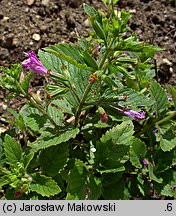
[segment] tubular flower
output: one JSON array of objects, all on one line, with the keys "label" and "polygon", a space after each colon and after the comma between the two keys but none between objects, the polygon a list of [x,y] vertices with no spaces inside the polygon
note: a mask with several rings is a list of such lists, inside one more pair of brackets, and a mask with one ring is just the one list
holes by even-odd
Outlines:
[{"label": "tubular flower", "polygon": [[123,113],[128,116],[135,119],[136,120],[144,120],[145,118],[145,112],[143,111],[139,112],[132,110],[125,110]]},{"label": "tubular flower", "polygon": [[24,68],[32,70],[37,73],[41,74],[42,75],[47,75],[47,70],[42,64],[39,60],[36,55],[32,50],[31,52],[29,52],[27,53],[29,58],[23,61],[22,66]]}]

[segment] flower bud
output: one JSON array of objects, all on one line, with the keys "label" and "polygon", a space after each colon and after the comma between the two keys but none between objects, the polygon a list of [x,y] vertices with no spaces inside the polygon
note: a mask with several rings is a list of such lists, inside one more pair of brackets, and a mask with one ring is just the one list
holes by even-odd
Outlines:
[{"label": "flower bud", "polygon": [[98,79],[95,75],[91,74],[90,73],[89,82],[91,83],[95,83]]},{"label": "flower bud", "polygon": [[107,113],[100,113],[100,121],[104,123],[106,123],[108,121],[108,117]]}]

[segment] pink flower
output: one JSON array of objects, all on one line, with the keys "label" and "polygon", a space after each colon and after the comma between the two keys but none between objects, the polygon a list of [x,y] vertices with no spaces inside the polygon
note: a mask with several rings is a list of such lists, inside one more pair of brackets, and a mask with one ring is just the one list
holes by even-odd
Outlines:
[{"label": "pink flower", "polygon": [[125,110],[123,113],[128,116],[135,119],[136,120],[141,120],[145,119],[145,112],[143,111],[139,112],[132,110]]},{"label": "pink flower", "polygon": [[47,70],[42,64],[39,60],[36,55],[32,50],[31,52],[29,52],[27,53],[29,57],[29,58],[23,61],[22,66],[24,68],[32,70],[37,73],[42,74],[40,75],[45,75],[47,74]]}]

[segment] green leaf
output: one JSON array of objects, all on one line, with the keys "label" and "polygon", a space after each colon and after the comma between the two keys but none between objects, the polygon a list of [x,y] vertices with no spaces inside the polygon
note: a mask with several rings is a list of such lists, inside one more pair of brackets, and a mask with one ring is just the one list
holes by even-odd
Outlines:
[{"label": "green leaf", "polygon": [[40,59],[40,60],[45,67],[50,71],[56,72],[57,73],[61,73],[61,69],[60,65],[63,65],[64,63],[64,61],[56,56],[50,53],[45,52],[41,50],[39,50],[38,55]]},{"label": "green leaf", "polygon": [[29,71],[22,82],[21,85],[22,88],[26,93],[28,96],[28,90],[30,82],[30,79],[32,75],[32,71]]},{"label": "green leaf", "polygon": [[24,168],[27,169],[30,163],[34,156],[34,153],[32,152],[30,153],[24,157],[23,161],[24,165]]},{"label": "green leaf", "polygon": [[5,184],[6,185],[10,183],[9,179],[7,175],[5,175],[1,177],[0,180],[0,190],[2,190],[2,188]]},{"label": "green leaf", "polygon": [[172,86],[168,84],[166,86],[171,95],[173,99],[174,105],[176,108],[176,90],[175,86]]},{"label": "green leaf", "polygon": [[132,141],[133,138],[134,128],[132,121],[128,120],[130,121],[125,121],[121,123],[121,124],[114,127],[105,133],[106,134],[102,136],[101,141],[105,143],[109,140],[113,140],[112,141],[113,144],[130,145]]},{"label": "green leaf", "polygon": [[63,124],[64,119],[64,115],[61,110],[60,110],[54,107],[50,106],[48,108],[48,113],[50,116],[58,126],[62,126]]},{"label": "green leaf", "polygon": [[87,66],[87,65],[83,57],[82,56],[82,52],[81,48],[76,45],[66,44],[55,44],[57,45],[52,45],[48,47],[44,48],[44,50],[56,56],[60,59],[62,59],[76,66],[76,67],[88,70],[91,70],[91,68]]},{"label": "green leaf", "polygon": [[167,137],[167,140],[166,138],[165,140],[166,136],[165,138],[163,136],[160,140],[160,145],[161,149],[165,152],[167,151],[171,151],[172,149],[176,147],[176,137]]},{"label": "green leaf", "polygon": [[138,106],[151,107],[153,104],[154,103],[152,99],[132,89],[124,89],[120,91],[119,92],[119,96],[125,96],[123,95],[127,96],[127,100],[125,101],[120,101],[119,104],[123,106],[130,106],[131,109],[135,109]]},{"label": "green leaf", "polygon": [[103,194],[103,198],[106,200],[120,200],[124,199],[124,195],[125,183],[123,178],[121,178],[122,173],[117,173],[113,174],[107,174],[102,177],[103,178],[102,185],[103,183],[103,188],[102,192]]},{"label": "green leaf", "polygon": [[83,200],[87,199],[96,200],[100,197],[101,193],[101,181],[97,178],[93,176],[90,176],[85,167],[85,164],[81,161],[77,159],[76,158],[74,169],[71,170],[68,175],[67,179],[67,183],[68,183],[66,191],[67,191],[67,195],[66,199],[69,200]]},{"label": "green leaf", "polygon": [[73,115],[73,113],[70,105],[67,101],[63,99],[64,100],[53,100],[51,103],[57,106],[62,110],[65,112],[63,113],[67,113]]},{"label": "green leaf", "polygon": [[48,84],[47,87],[49,93],[51,97],[60,97],[64,95],[69,89],[66,87],[64,86],[60,87],[62,86],[52,85]]},{"label": "green leaf", "polygon": [[17,162],[20,162],[22,157],[22,149],[21,147],[15,139],[11,137],[10,137],[7,133],[5,137],[4,148],[5,154],[8,164],[10,164],[12,166],[16,166]]},{"label": "green leaf", "polygon": [[118,74],[119,72],[125,76],[123,77],[127,77],[126,78],[131,80],[135,79],[135,76],[130,74],[124,67],[117,65],[113,66],[115,65],[110,65],[108,66],[110,71],[110,72],[115,74],[120,75]]},{"label": "green leaf", "polygon": [[[58,59],[56,62],[55,56],[53,60],[53,56],[52,54],[45,52],[40,52],[40,54],[44,60],[45,65],[50,64],[48,65],[53,64],[54,69],[53,67],[55,73],[57,73],[55,81],[59,83],[59,85],[48,85],[49,93],[50,91],[51,96],[55,97],[59,97],[64,96],[64,100],[68,102],[71,106],[72,111],[76,113],[77,107],[78,109],[79,103],[78,98],[82,98],[82,96],[85,90],[87,85],[88,85],[90,73],[92,69],[89,68],[89,71],[82,68],[76,65],[69,61],[67,61],[59,57],[56,57]],[[64,46],[66,47],[62,47],[62,43],[61,45],[56,45],[55,49],[53,46],[53,49],[64,50],[62,51],[57,51],[60,52],[68,52],[68,54],[72,60],[79,62],[85,62],[85,60],[82,55],[82,50],[77,49],[80,56],[77,56],[76,58],[76,54],[73,50],[78,48],[76,47],[71,47],[71,51],[69,52],[70,47]],[[53,76],[51,72],[51,77],[53,80]],[[89,93],[88,98],[90,98],[90,94]],[[57,77],[58,74],[60,78]],[[67,72],[67,76],[66,78],[66,74]]]},{"label": "green leaf", "polygon": [[53,176],[55,175],[65,166],[68,159],[69,151],[69,147],[68,143],[64,143],[57,146],[53,146],[49,148],[43,150],[41,154],[40,155],[39,160],[41,165],[42,171],[47,173],[48,175]]},{"label": "green leaf", "polygon": [[137,64],[137,59],[135,58],[124,57],[120,57],[116,59],[116,62],[125,63]]},{"label": "green leaf", "polygon": [[164,181],[163,180],[162,178],[157,178],[153,172],[153,165],[149,162],[148,166],[149,172],[149,178],[154,181],[155,181],[160,184]]},{"label": "green leaf", "polygon": [[165,185],[163,189],[161,191],[161,195],[170,197],[174,197],[175,192],[174,189],[171,188],[175,187],[169,184],[168,184],[166,185]]},{"label": "green leaf", "polygon": [[160,85],[160,84],[153,80],[151,83],[150,88],[150,93],[152,97],[155,102],[154,103],[154,108],[153,108],[154,110],[157,114],[167,107],[168,103],[168,98],[166,93]]},{"label": "green leaf", "polygon": [[142,168],[142,165],[140,161],[145,157],[146,151],[146,146],[140,139],[136,138],[137,139],[134,139],[131,147],[130,148],[130,160],[133,166],[135,166],[137,168]]},{"label": "green leaf", "polygon": [[109,169],[101,170],[97,169],[101,174],[106,173],[116,173],[125,171],[125,167],[123,166],[121,166],[121,167]]},{"label": "green leaf", "polygon": [[83,3],[83,7],[84,11],[88,14],[87,15],[91,17],[92,16],[96,15],[97,13],[97,11],[92,7],[85,3]]},{"label": "green leaf", "polygon": [[42,113],[40,113],[38,109],[31,107],[28,105],[24,105],[21,109],[19,113],[22,116],[25,126],[30,128],[33,131],[37,132],[43,127],[46,122],[47,119],[46,118]]},{"label": "green leaf", "polygon": [[62,143],[66,142],[71,139],[74,139],[79,132],[79,129],[77,128],[73,128],[75,129],[67,129],[67,131],[60,132],[60,133],[56,135],[58,136],[48,133],[46,137],[44,137],[41,135],[35,142],[31,143],[28,144],[28,146],[32,148],[31,151],[33,152],[37,152],[39,150],[44,149],[49,147],[58,145]]},{"label": "green leaf", "polygon": [[105,41],[106,41],[106,36],[103,28],[101,24],[97,21],[96,17],[92,17],[91,20],[92,26],[94,30],[98,37]]},{"label": "green leaf", "polygon": [[83,51],[83,56],[88,65],[89,66],[94,69],[94,71],[98,70],[98,66],[96,62],[92,56],[87,52],[89,51]]},{"label": "green leaf", "polygon": [[37,174],[33,174],[32,176],[33,180],[34,183],[29,186],[31,186],[31,190],[43,196],[44,196],[48,197],[53,196],[61,192],[61,189],[60,188],[54,180],[50,177],[49,177],[42,175]]}]

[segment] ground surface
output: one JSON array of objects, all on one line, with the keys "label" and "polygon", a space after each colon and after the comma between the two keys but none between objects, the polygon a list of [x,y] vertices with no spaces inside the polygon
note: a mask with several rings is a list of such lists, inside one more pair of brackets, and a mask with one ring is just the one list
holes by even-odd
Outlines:
[{"label": "ground surface", "polygon": [[[82,3],[85,2],[94,6],[97,8],[103,8],[104,6],[101,0],[14,0],[0,0],[0,65],[9,66],[14,63],[20,62],[25,59],[24,52],[31,50],[37,51],[40,48],[53,44],[65,41],[70,42],[76,42],[78,36],[83,36],[87,35],[88,28],[86,20],[86,16],[82,9]],[[160,79],[161,82],[168,82],[174,85],[176,84],[175,75],[176,77],[176,0],[120,0],[117,8],[122,9],[129,10],[132,15],[129,24],[132,30],[135,31],[139,38],[144,41],[151,44],[157,45],[166,50],[156,55],[156,57]],[[6,93],[0,88],[0,116],[3,112],[3,108],[2,105],[6,104]],[[16,108],[21,101],[10,101],[12,107]],[[43,85],[39,78],[35,79],[35,86]]]}]

